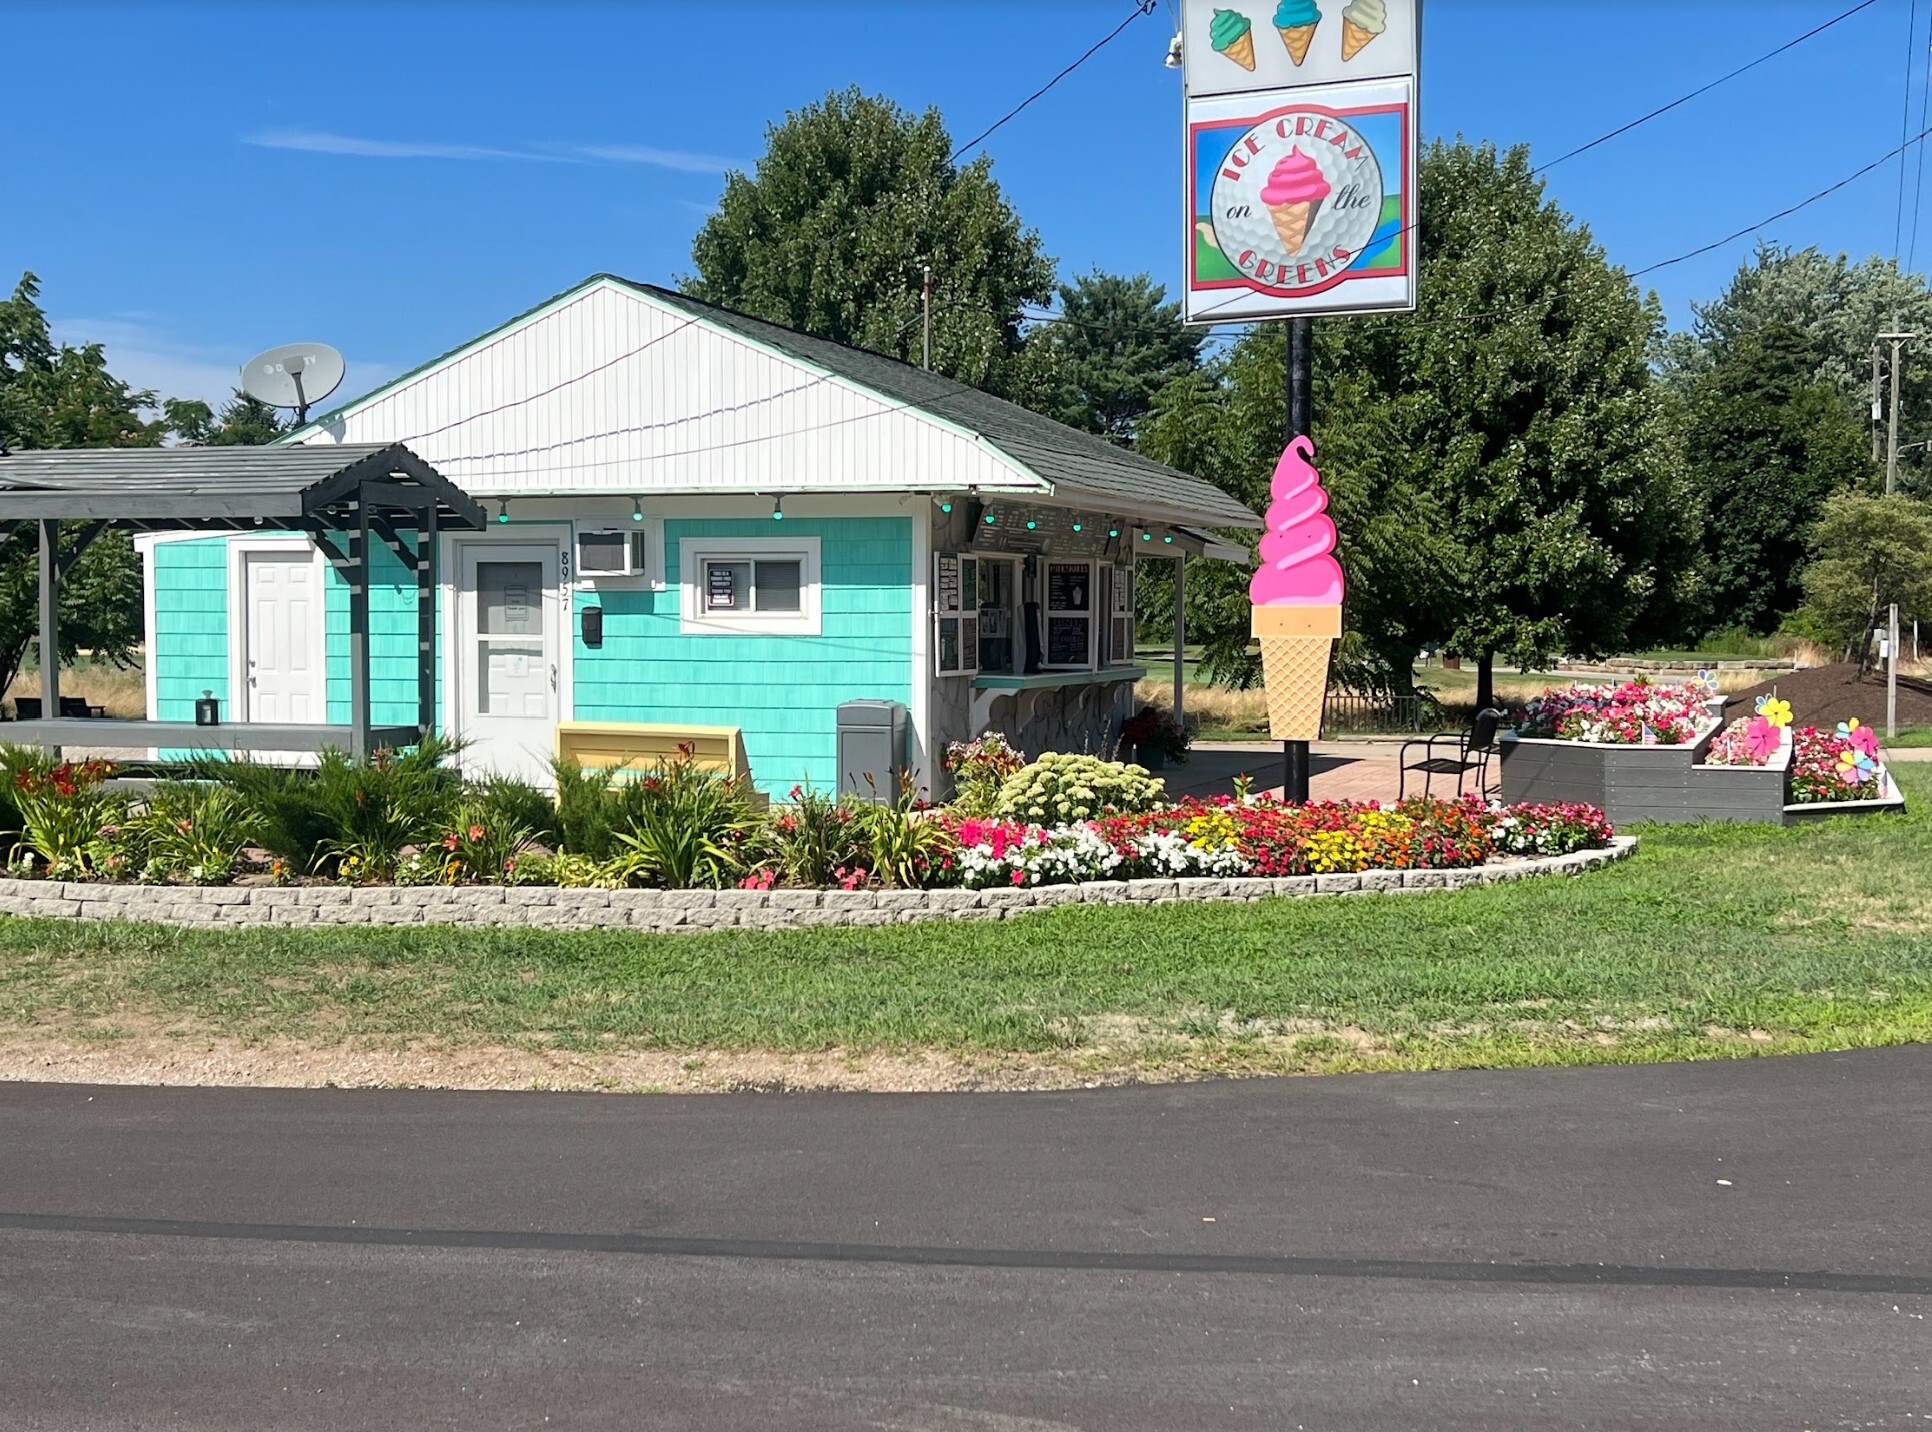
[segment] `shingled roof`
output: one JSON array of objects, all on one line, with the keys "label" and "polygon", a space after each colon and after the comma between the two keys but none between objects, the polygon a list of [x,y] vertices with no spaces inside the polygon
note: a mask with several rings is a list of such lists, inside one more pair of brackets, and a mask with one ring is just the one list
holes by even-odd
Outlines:
[{"label": "shingled roof", "polygon": [[1089,500],[1099,507],[1126,500],[1138,508],[1183,507],[1194,520],[1236,527],[1260,527],[1256,514],[1217,486],[960,382],[889,357],[851,347],[701,301],[670,289],[606,275],[615,281],[691,315],[858,384],[885,397],[970,430],[1046,482],[1063,498]]}]

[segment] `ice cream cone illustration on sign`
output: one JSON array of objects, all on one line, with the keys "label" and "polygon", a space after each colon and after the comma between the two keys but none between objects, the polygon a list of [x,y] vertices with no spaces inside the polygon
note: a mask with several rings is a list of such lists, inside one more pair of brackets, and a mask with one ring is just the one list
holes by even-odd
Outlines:
[{"label": "ice cream cone illustration on sign", "polygon": [[1297,147],[1275,164],[1260,195],[1287,254],[1291,257],[1303,248],[1316,211],[1332,190],[1316,163]]},{"label": "ice cream cone illustration on sign", "polygon": [[1299,67],[1305,60],[1322,15],[1313,0],[1282,0],[1276,10],[1273,22],[1294,64]]},{"label": "ice cream cone illustration on sign", "polygon": [[1285,741],[1319,739],[1332,642],[1340,636],[1345,577],[1333,554],[1337,528],[1326,512],[1328,498],[1313,462],[1314,444],[1306,435],[1292,439],[1277,465],[1271,485],[1272,502],[1266,513],[1267,532],[1260,541],[1261,564],[1251,578],[1252,634],[1259,639],[1272,738]]},{"label": "ice cream cone illustration on sign", "polygon": [[1256,69],[1256,64],[1251,21],[1239,12],[1219,8],[1212,14],[1210,26],[1210,42],[1212,49],[1252,72]]},{"label": "ice cream cone illustration on sign", "polygon": [[1367,45],[1385,30],[1387,25],[1386,0],[1352,0],[1342,11],[1343,27],[1341,56],[1344,62],[1351,60]]}]

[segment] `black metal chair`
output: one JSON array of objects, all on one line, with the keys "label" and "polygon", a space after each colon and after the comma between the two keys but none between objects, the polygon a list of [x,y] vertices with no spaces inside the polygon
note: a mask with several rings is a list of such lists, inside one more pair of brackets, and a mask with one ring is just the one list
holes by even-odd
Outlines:
[{"label": "black metal chair", "polygon": [[[1398,799],[1406,797],[1406,778],[1411,771],[1423,774],[1425,797],[1432,794],[1432,779],[1438,775],[1455,776],[1457,796],[1463,795],[1466,778],[1473,771],[1476,775],[1476,795],[1488,795],[1490,762],[1506,715],[1499,709],[1487,708],[1478,712],[1468,731],[1442,733],[1405,742],[1399,756]],[[1422,751],[1422,760],[1411,762],[1410,752],[1419,747]]]},{"label": "black metal chair", "polygon": [[[106,714],[104,706],[90,704],[83,698],[75,696],[61,696],[59,705],[62,717],[73,719],[103,719]],[[17,719],[26,720],[42,719],[43,701],[38,697],[15,697]]]}]

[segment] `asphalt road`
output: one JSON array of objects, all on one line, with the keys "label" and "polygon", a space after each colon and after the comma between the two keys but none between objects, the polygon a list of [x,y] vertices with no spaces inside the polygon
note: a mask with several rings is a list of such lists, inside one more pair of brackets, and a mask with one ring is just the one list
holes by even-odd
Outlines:
[{"label": "asphalt road", "polygon": [[193,1090],[0,1084],[0,1429],[930,1429],[934,1432],[1049,1432],[1053,1429],[1908,1428],[1932,1426],[1932,1046],[1822,1057],[1673,1066],[1233,1082],[1064,1094],[645,1097],[404,1092]]}]

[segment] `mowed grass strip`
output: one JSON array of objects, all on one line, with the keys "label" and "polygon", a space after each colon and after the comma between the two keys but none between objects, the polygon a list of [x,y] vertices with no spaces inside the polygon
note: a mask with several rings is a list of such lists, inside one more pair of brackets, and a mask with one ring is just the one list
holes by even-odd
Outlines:
[{"label": "mowed grass strip", "polygon": [[1260,1071],[1606,1062],[1854,1047],[1932,1039],[1932,775],[1907,766],[1899,779],[1919,808],[1901,818],[1846,819],[1792,830],[1719,826],[1646,829],[1635,859],[1577,879],[1546,879],[1464,892],[1142,908],[1068,907],[1003,923],[943,922],[875,929],[688,935],[364,928],[211,932],[144,926],[8,920],[0,924],[0,1039],[112,1039],[126,1035],[617,1050],[913,1050],[1039,1057],[1095,1068]]}]

